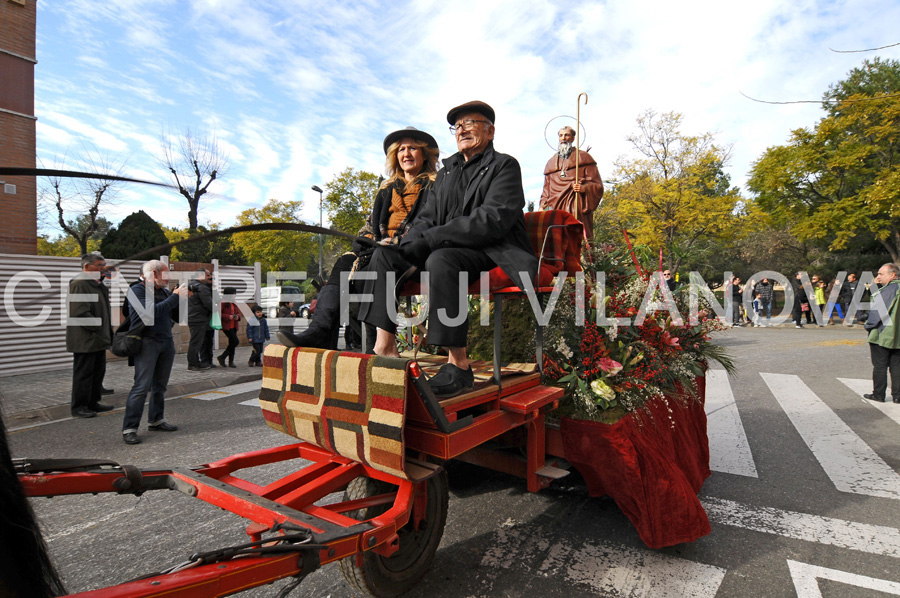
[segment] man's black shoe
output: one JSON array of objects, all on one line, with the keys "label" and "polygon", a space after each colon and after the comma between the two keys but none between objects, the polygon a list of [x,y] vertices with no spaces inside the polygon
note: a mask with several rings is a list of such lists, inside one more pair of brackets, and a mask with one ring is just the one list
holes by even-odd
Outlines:
[{"label": "man's black shoe", "polygon": [[894,404],[900,404],[900,397],[895,397],[892,399]]},{"label": "man's black shoe", "polygon": [[464,370],[454,365],[447,363],[440,368],[437,374],[428,380],[428,383],[436,397],[441,398],[448,398],[474,389],[474,374],[471,368]]},{"label": "man's black shoe", "polygon": [[149,425],[148,428],[151,431],[158,431],[173,432],[178,430],[177,426],[170,424],[166,422],[162,422],[154,425]]},{"label": "man's black shoe", "polygon": [[97,413],[101,413],[110,411],[115,408],[111,405],[106,405],[99,402],[89,407],[91,410]]},{"label": "man's black shoe", "polygon": [[885,402],[885,398],[883,397],[877,397],[873,394],[865,394],[862,396],[866,399],[879,402]]},{"label": "man's black shoe", "polygon": [[211,363],[205,363],[201,366],[207,369],[213,369],[218,367],[218,366],[210,362]]},{"label": "man's black shoe", "polygon": [[218,356],[217,359],[218,362],[221,367],[226,367],[225,357],[223,356]]},{"label": "man's black shoe", "polygon": [[107,395],[114,394],[114,389],[108,389],[104,387],[101,387],[101,395]]},{"label": "man's black shoe", "polygon": [[207,366],[202,365],[194,366],[195,365],[191,365],[186,368],[190,371],[204,371],[208,369],[210,368]]},{"label": "man's black shoe", "polygon": [[123,441],[127,444],[133,445],[141,443],[140,439],[135,432],[130,432],[123,434]]},{"label": "man's black shoe", "polygon": [[86,407],[72,409],[70,414],[74,417],[83,418],[92,418],[96,416],[96,413],[90,409]]}]

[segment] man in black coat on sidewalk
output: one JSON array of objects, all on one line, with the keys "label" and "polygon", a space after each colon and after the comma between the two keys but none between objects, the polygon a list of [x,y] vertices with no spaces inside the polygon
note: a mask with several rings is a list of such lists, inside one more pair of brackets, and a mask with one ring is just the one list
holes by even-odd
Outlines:
[{"label": "man in black coat on sidewalk", "polygon": [[446,397],[470,390],[475,381],[467,356],[466,345],[468,324],[466,295],[468,285],[479,278],[480,274],[499,266],[520,289],[525,278],[534,283],[538,264],[526,232],[523,210],[525,205],[520,166],[514,157],[494,151],[493,147],[495,112],[486,102],[474,101],[450,109],[447,118],[455,135],[459,152],[444,160],[444,168],[438,172],[431,196],[397,249],[377,248],[368,268],[377,275],[365,283],[365,293],[373,296],[372,303],[363,303],[359,319],[377,327],[375,354],[398,357],[395,338],[396,323],[391,316],[397,305],[393,285],[389,285],[387,273],[404,273],[412,266],[429,273],[429,310],[428,343],[447,347],[449,360],[429,382],[437,397]]},{"label": "man in black coat on sidewalk", "polygon": [[73,375],[71,399],[71,412],[74,417],[93,418],[97,412],[109,411],[114,407],[100,403],[102,384],[106,369],[106,350],[111,346],[112,334],[110,311],[109,290],[102,282],[107,276],[107,266],[103,256],[96,252],[83,255],[81,259],[82,271],[70,281],[67,300],[68,316],[66,331],[66,349],[73,353]]},{"label": "man in black coat on sidewalk", "polygon": [[212,363],[212,350],[214,330],[209,326],[213,308],[212,295],[212,274],[209,270],[199,269],[197,273],[197,278],[189,281],[188,286],[189,293],[188,306],[188,323],[190,334],[190,338],[187,355],[188,369],[194,371],[209,369],[216,366]]}]

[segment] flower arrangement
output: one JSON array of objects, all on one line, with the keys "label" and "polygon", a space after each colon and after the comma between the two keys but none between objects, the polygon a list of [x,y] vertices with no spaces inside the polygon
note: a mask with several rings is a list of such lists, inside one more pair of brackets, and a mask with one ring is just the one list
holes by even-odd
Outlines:
[{"label": "flower arrangement", "polygon": [[[544,365],[545,382],[566,388],[566,395],[559,413],[578,419],[587,419],[610,423],[638,410],[651,399],[680,396],[692,397],[697,395],[696,380],[710,360],[718,361],[730,372],[734,365],[721,347],[710,342],[710,334],[726,328],[721,321],[713,317],[703,293],[694,292],[693,307],[689,285],[670,293],[658,273],[635,273],[628,252],[611,245],[594,246],[586,257],[584,294],[576,293],[572,280],[566,282],[545,332]],[[583,325],[578,324],[579,310],[584,312]]]}]

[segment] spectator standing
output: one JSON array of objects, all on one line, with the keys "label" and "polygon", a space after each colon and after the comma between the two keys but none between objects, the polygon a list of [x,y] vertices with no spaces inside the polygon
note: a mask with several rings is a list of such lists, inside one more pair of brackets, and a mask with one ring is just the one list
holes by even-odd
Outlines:
[{"label": "spectator standing", "polygon": [[248,361],[248,366],[252,367],[256,366],[261,368],[262,364],[263,347],[266,341],[270,340],[270,335],[267,322],[261,306],[254,305],[252,310],[257,321],[254,325],[252,320],[248,322],[247,329],[247,335],[253,347],[253,351]]},{"label": "spectator standing", "polygon": [[847,281],[843,286],[842,291],[844,294],[844,300],[846,303],[844,310],[845,315],[843,324],[849,326],[853,325],[857,317],[858,316],[854,313],[852,317],[849,312],[850,307],[858,286],[858,276],[852,272],[847,275]]},{"label": "spectator standing", "polygon": [[[178,319],[179,299],[188,295],[188,287],[183,283],[170,292],[167,287],[170,276],[168,265],[158,260],[151,260],[142,266],[143,284],[131,285],[128,295],[133,307],[129,309],[130,327],[134,328],[141,323],[145,324],[142,335],[141,352],[134,357],[134,384],[128,396],[123,423],[123,439],[126,444],[137,444],[142,442],[137,435],[148,391],[150,395],[148,418],[149,430],[170,432],[178,430],[177,426],[167,423],[164,418],[164,397],[175,356],[175,347],[171,328]],[[141,314],[145,311],[150,311],[143,320]]]},{"label": "spectator standing", "polygon": [[826,296],[830,299],[837,288],[837,302],[833,304],[829,302],[826,306],[827,313],[827,325],[834,325],[834,312],[837,311],[840,318],[843,319],[846,312],[843,303],[844,289],[841,281],[839,277],[835,277],[825,290]]},{"label": "spectator standing", "polygon": [[213,309],[212,294],[212,272],[206,269],[199,269],[197,278],[189,281],[188,286],[189,291],[188,308],[188,323],[190,334],[190,338],[187,356],[188,370],[195,371],[205,370],[215,366],[212,362],[212,348],[214,331],[210,325],[210,321]]},{"label": "spectator standing", "polygon": [[283,302],[279,303],[279,306],[276,314],[278,319],[287,318],[297,318],[298,314],[296,310],[295,302],[291,301],[289,302]]},{"label": "spectator standing", "polygon": [[825,310],[826,301],[825,296],[825,290],[826,284],[824,280],[820,279],[816,281],[814,288],[814,294],[815,300],[823,319],[818,325],[821,326],[825,325],[824,319],[827,317]]},{"label": "spectator standing", "polygon": [[741,319],[742,297],[743,299],[742,289],[740,286],[741,278],[737,276],[733,276],[730,282],[729,288],[725,291],[731,293],[732,313],[732,324],[735,326],[741,326]]},{"label": "spectator standing", "polygon": [[764,311],[765,313],[767,327],[771,324],[771,312],[774,299],[774,286],[768,278],[763,278],[754,286],[753,295],[758,300],[760,320]]},{"label": "spectator standing", "polygon": [[792,313],[796,328],[803,328],[802,321],[803,313],[806,312],[807,316],[807,323],[809,323],[809,300],[802,284],[801,278],[801,274],[797,271],[792,286],[794,294],[794,299]]},{"label": "spectator standing", "polygon": [[240,343],[237,332],[238,326],[241,316],[238,307],[230,300],[234,298],[236,291],[235,287],[224,287],[224,299],[220,306],[221,312],[222,330],[228,339],[228,344],[225,350],[217,359],[221,367],[226,367],[226,358],[227,360],[227,367],[236,368],[234,362],[235,352],[237,347]]},{"label": "spectator standing", "polygon": [[81,257],[82,270],[69,282],[67,302],[69,319],[66,330],[66,350],[73,353],[73,371],[71,397],[71,413],[74,417],[91,418],[98,412],[112,411],[112,406],[101,404],[102,384],[106,369],[106,350],[111,346],[112,336],[109,295],[109,289],[102,283],[108,274],[105,259],[100,253],[87,253]]},{"label": "spectator standing", "polygon": [[[867,399],[880,402],[886,401],[887,373],[890,369],[892,401],[900,404],[900,321],[900,301],[897,294],[900,289],[900,267],[893,263],[886,263],[879,269],[875,281],[881,288],[873,291],[872,301],[878,305],[878,309],[871,309],[864,327],[869,333],[868,339],[873,367],[873,393],[863,395]],[[885,313],[890,316],[890,321],[884,318]]]}]

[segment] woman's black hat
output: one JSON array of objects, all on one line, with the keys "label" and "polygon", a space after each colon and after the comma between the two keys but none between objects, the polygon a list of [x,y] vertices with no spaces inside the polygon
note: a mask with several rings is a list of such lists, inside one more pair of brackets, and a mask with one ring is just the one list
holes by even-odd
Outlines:
[{"label": "woman's black hat", "polygon": [[390,133],[384,138],[383,148],[386,155],[391,144],[404,138],[411,138],[426,143],[430,148],[439,149],[436,141],[431,135],[412,126],[407,127]]}]

